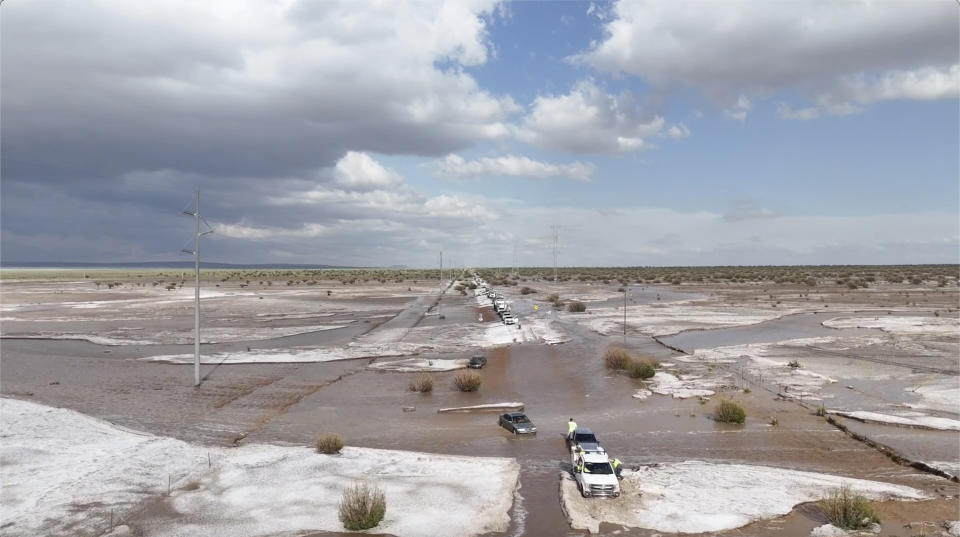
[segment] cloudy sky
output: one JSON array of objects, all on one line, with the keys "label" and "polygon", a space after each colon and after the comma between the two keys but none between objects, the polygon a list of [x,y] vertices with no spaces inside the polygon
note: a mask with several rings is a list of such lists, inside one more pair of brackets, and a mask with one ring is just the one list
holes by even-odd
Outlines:
[{"label": "cloudy sky", "polygon": [[458,265],[510,266],[516,244],[522,266],[552,264],[551,225],[560,225],[561,265],[631,265],[955,263],[960,255],[960,194],[958,190],[960,69],[960,6],[956,0],[845,2],[799,1],[579,2],[533,3],[262,0],[132,2],[127,0],[5,0],[0,8],[2,27],[2,261],[134,261],[187,260],[177,253],[192,236],[193,221],[179,213],[201,190],[201,212],[216,232],[203,240],[204,259],[221,262],[432,266],[441,250]]}]

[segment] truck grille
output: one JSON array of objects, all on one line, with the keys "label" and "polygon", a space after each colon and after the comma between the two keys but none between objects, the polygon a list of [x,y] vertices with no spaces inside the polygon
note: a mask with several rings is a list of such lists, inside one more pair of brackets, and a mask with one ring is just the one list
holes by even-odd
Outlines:
[{"label": "truck grille", "polygon": [[590,487],[591,495],[596,496],[610,496],[614,495],[615,491],[615,485],[591,485]]}]

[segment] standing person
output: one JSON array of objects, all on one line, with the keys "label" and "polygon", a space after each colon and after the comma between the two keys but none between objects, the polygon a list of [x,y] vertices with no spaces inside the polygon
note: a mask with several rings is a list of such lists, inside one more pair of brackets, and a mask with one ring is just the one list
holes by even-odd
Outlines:
[{"label": "standing person", "polygon": [[614,458],[612,462],[612,466],[617,479],[621,479],[622,463],[618,458]]},{"label": "standing person", "polygon": [[568,429],[567,438],[571,440],[573,439],[574,433],[577,428],[577,425],[572,416],[569,420],[568,425]]}]

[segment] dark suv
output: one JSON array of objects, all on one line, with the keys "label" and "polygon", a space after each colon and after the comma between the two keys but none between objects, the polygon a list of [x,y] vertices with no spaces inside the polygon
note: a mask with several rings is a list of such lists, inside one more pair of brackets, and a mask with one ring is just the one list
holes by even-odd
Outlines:
[{"label": "dark suv", "polygon": [[487,362],[486,356],[481,355],[471,356],[468,365],[469,368],[479,369],[485,366]]}]

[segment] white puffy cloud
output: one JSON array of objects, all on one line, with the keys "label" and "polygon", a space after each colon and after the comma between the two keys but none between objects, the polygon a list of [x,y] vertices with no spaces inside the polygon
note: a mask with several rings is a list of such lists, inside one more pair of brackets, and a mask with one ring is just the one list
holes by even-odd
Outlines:
[{"label": "white puffy cloud", "polygon": [[[620,1],[612,9],[613,18],[604,25],[605,36],[587,51],[571,59],[606,73],[622,73],[637,76],[663,88],[680,84],[701,89],[726,109],[742,94],[763,98],[774,92],[788,89],[799,91],[826,104],[820,107],[824,113],[851,113],[868,104],[890,99],[956,99],[960,93],[957,43],[960,36],[957,5],[950,2],[863,1],[833,2],[760,2],[739,0],[722,2],[686,2]],[[735,106],[727,114],[739,119],[746,111]]]},{"label": "white puffy cloud", "polygon": [[390,187],[401,183],[402,179],[396,172],[383,166],[365,153],[350,151],[337,162],[334,171],[334,176],[338,184],[348,187],[361,189]]},{"label": "white puffy cloud", "polygon": [[528,157],[509,154],[497,157],[483,157],[469,161],[458,155],[452,154],[431,164],[436,174],[443,177],[458,178],[467,178],[501,176],[509,176],[539,178],[562,177],[578,181],[590,182],[595,170],[595,165],[578,161],[566,164],[556,164],[534,160]]},{"label": "white puffy cloud", "polygon": [[530,111],[515,132],[519,140],[552,149],[582,153],[602,153],[611,154],[636,152],[651,147],[647,139],[657,134],[664,128],[664,117],[644,113],[631,93],[625,92],[615,95],[608,94],[591,79],[578,81],[568,94],[539,96],[534,101]]},{"label": "white puffy cloud", "polygon": [[[487,29],[496,12],[496,0],[392,2],[388,4],[347,1],[310,0],[203,2],[168,0],[161,2],[24,0],[3,4],[3,130],[6,180],[103,179],[136,170],[173,169],[220,176],[243,174],[275,176],[328,166],[347,150],[439,155],[510,135],[511,116],[521,110],[509,96],[496,96],[483,89],[463,68],[484,64],[492,55]],[[111,154],[109,159],[89,158],[98,154]],[[54,147],[58,158],[47,158]]]},{"label": "white puffy cloud", "polygon": [[956,99],[960,94],[960,65],[956,64],[945,68],[927,67],[914,70],[904,70],[888,71],[875,76],[861,73],[840,78],[836,86],[816,96],[815,101],[825,111],[834,115],[846,115],[860,111],[863,106],[886,100],[925,100]]},{"label": "white puffy cloud", "polygon": [[815,119],[820,117],[820,110],[816,107],[808,107],[800,109],[795,109],[788,104],[780,101],[777,106],[777,113],[780,118],[805,121]]},{"label": "white puffy cloud", "polygon": [[666,132],[667,136],[673,139],[677,140],[687,138],[692,134],[690,130],[684,123],[680,123],[670,127]]},{"label": "white puffy cloud", "polygon": [[745,121],[748,114],[753,106],[751,101],[745,95],[741,94],[733,105],[733,106],[725,110],[724,109],[724,114],[731,118],[741,122]]}]

